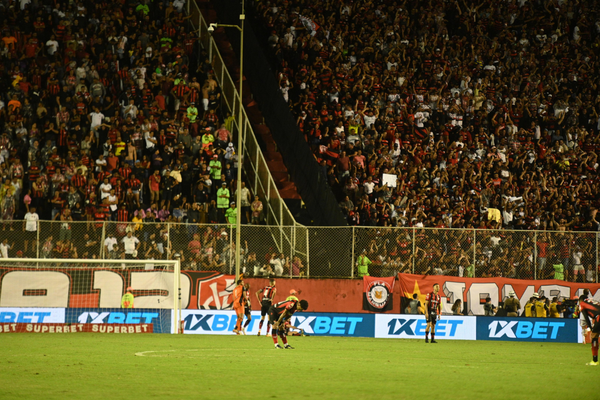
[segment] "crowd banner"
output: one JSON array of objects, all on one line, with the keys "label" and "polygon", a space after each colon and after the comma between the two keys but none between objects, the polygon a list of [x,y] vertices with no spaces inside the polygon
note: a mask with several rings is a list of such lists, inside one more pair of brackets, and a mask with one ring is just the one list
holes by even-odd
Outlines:
[{"label": "crowd banner", "polygon": [[363,276],[363,310],[375,312],[383,312],[392,310],[393,306],[393,293],[395,278],[393,277],[381,278],[379,277]]},{"label": "crowd banner", "polygon": [[580,296],[586,288],[590,290],[591,294],[596,300],[600,300],[600,285],[552,280],[525,280],[502,278],[468,278],[448,276],[428,275],[398,274],[401,300],[401,309],[405,309],[415,292],[422,305],[424,304],[426,295],[434,290],[432,286],[436,283],[440,285],[440,295],[442,299],[442,313],[447,314],[452,314],[452,306],[456,300],[461,300],[467,307],[463,309],[466,315],[484,315],[484,305],[486,297],[490,297],[495,307],[506,299],[513,290],[523,307],[535,292],[550,299],[557,297],[571,298]]}]

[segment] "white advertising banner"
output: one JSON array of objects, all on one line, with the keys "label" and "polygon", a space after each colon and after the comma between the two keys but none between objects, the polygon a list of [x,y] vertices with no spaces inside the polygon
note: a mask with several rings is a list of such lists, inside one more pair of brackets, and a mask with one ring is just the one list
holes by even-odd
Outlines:
[{"label": "white advertising banner", "polygon": [[[424,339],[427,323],[423,315],[400,314],[375,314],[375,338]],[[472,316],[442,316],[436,324],[435,339],[469,340],[476,340],[476,317]]]}]

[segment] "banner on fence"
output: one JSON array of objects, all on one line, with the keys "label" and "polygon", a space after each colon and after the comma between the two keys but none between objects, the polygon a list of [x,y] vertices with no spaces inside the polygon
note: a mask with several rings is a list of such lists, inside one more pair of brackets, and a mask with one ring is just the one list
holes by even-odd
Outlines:
[{"label": "banner on fence", "polygon": [[484,305],[486,297],[490,297],[495,305],[507,298],[510,292],[514,291],[522,306],[526,303],[535,292],[548,298],[559,297],[571,298],[582,294],[584,289],[589,289],[595,299],[600,300],[600,285],[569,282],[554,280],[524,280],[501,278],[467,278],[447,276],[439,276],[404,274],[398,274],[401,299],[401,310],[405,309],[409,301],[413,298],[413,294],[417,294],[419,300],[424,304],[426,295],[433,291],[433,283],[438,283],[440,287],[440,294],[442,298],[442,313],[452,314],[452,306],[456,300],[462,300],[466,307],[466,315],[484,315]]},{"label": "banner on fence", "polygon": [[375,312],[383,312],[392,310],[393,306],[393,293],[395,278],[393,277],[379,277],[363,276],[363,310]]}]

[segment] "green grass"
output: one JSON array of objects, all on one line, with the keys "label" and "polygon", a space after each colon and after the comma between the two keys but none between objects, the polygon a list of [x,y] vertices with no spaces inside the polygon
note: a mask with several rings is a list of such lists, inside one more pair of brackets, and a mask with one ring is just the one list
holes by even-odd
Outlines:
[{"label": "green grass", "polygon": [[449,399],[517,399],[548,398],[565,399],[598,398],[600,367],[589,367],[584,364],[591,360],[590,346],[581,344],[559,344],[477,341],[441,341],[436,345],[414,340],[319,337],[293,337],[289,340],[296,350],[275,350],[270,337],[238,336],[91,334],[2,334],[0,341],[0,399],[145,399],[149,398],[208,399],[418,399],[426,398]]}]

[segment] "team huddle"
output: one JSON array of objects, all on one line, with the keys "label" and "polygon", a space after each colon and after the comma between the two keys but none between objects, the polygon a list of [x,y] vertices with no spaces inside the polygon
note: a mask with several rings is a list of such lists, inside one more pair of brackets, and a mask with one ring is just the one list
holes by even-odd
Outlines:
[{"label": "team huddle", "polygon": [[[298,293],[294,290],[291,291],[289,296],[283,301],[277,303],[273,303],[276,292],[276,284],[275,279],[271,278],[269,284],[255,293],[257,299],[261,304],[261,319],[259,325],[258,337],[260,336],[265,318],[267,315],[267,336],[270,331],[274,342],[276,349],[294,349],[287,341],[287,337],[291,330],[297,328],[291,325],[291,318],[296,311],[302,311],[308,309],[308,302],[305,300],[299,300],[296,296]],[[251,314],[251,297],[249,291],[249,285],[241,278],[237,280],[237,285],[233,291],[233,308],[237,317],[237,321],[233,332],[237,334],[245,334],[245,330],[252,319]],[[278,342],[277,335],[282,339],[283,347]],[[241,326],[245,315],[247,319],[243,326]]]}]

